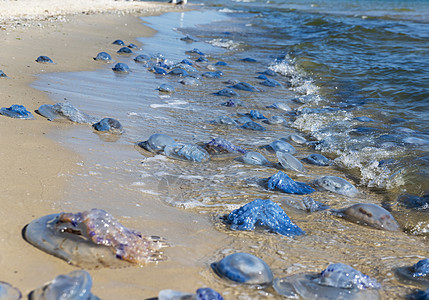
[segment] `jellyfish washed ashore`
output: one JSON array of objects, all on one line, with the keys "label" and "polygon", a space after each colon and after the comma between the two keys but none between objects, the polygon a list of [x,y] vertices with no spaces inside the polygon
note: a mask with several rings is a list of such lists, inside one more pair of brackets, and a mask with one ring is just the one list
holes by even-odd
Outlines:
[{"label": "jellyfish washed ashore", "polygon": [[269,190],[279,190],[286,193],[295,194],[309,194],[314,192],[315,190],[311,187],[306,184],[301,182],[297,182],[293,180],[286,174],[280,171],[278,173],[268,178],[267,186]]},{"label": "jellyfish washed ashore", "polygon": [[349,221],[363,225],[370,226],[378,229],[392,231],[396,231],[400,230],[400,226],[391,214],[385,209],[375,204],[369,203],[358,203],[344,209],[338,210],[333,210],[332,212],[337,215],[344,218]]},{"label": "jellyfish washed ashore", "polygon": [[273,273],[267,264],[261,259],[251,254],[239,252],[241,253],[235,253],[227,256],[218,262],[212,263],[211,266],[215,273],[221,277],[236,282],[246,284],[265,285],[270,284],[273,280]]},{"label": "jellyfish washed ashore", "polygon": [[2,107],[0,110],[0,114],[6,116],[13,118],[25,119],[30,120],[34,119],[34,117],[32,113],[27,110],[24,106],[15,104],[8,107],[10,108]]},{"label": "jellyfish washed ashore", "polygon": [[87,124],[93,124],[99,121],[94,117],[84,113],[80,112],[79,110],[69,103],[57,103],[53,105],[47,104],[41,105],[36,111],[37,113],[46,118],[50,121],[53,121],[59,119],[67,119],[71,121],[76,123]]},{"label": "jellyfish washed ashore", "polygon": [[73,271],[66,275],[60,275],[55,278],[50,282],[35,290],[30,293],[29,298],[31,300],[41,300],[62,299],[85,300],[99,300],[101,299],[91,293],[92,284],[92,280],[90,275],[87,271],[83,270],[77,270]]},{"label": "jellyfish washed ashore", "polygon": [[331,264],[321,273],[309,274],[302,273],[282,278],[275,279],[273,285],[276,292],[288,298],[297,299],[301,297],[305,299],[364,299],[369,300],[381,298],[377,290],[382,286],[374,279],[366,275],[343,263],[337,263]]},{"label": "jellyfish washed ashore", "polygon": [[415,265],[411,266],[400,267],[395,270],[395,274],[399,279],[402,282],[406,284],[411,284],[429,288],[429,258],[418,261]]},{"label": "jellyfish washed ashore", "polygon": [[92,210],[76,213],[65,213],[48,215],[35,220],[26,226],[24,230],[24,237],[32,245],[48,253],[58,257],[73,265],[87,268],[114,267],[124,267],[132,265],[142,266],[149,262],[157,262],[163,260],[163,256],[160,250],[166,244],[161,238],[144,236],[137,232],[129,229],[120,224],[113,216],[101,209],[92,209]]},{"label": "jellyfish washed ashore", "polygon": [[12,286],[8,283],[0,281],[0,299],[9,300],[16,300],[21,299],[22,296],[20,291],[16,288]]},{"label": "jellyfish washed ashore", "polygon": [[190,293],[186,293],[174,290],[166,289],[168,290],[161,290],[158,295],[158,300],[223,300],[224,298],[216,291],[210,288],[200,288],[198,289],[197,289],[195,294]]},{"label": "jellyfish washed ashore", "polygon": [[287,236],[294,236],[303,235],[305,232],[295,224],[291,220],[279,205],[269,200],[257,199],[230,213],[226,218],[226,223],[231,225],[230,228],[234,230],[254,230],[256,226],[268,227],[272,231]]}]

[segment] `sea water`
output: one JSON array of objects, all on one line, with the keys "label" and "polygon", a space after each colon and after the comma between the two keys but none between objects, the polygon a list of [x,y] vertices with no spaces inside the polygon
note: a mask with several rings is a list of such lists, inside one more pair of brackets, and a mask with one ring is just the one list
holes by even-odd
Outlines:
[{"label": "sea water", "polygon": [[[82,111],[99,118],[112,117],[123,123],[125,133],[119,137],[96,133],[88,126],[77,125],[60,134],[52,133],[53,138],[82,155],[82,171],[72,178],[64,200],[54,205],[57,209],[71,211],[96,207],[130,218],[146,218],[150,231],[160,226],[173,228],[165,234],[176,244],[197,243],[187,240],[187,235],[198,236],[198,228],[181,224],[201,215],[217,233],[228,237],[227,244],[205,247],[208,241],[199,240],[207,261],[229,251],[248,251],[267,260],[278,278],[301,271],[321,271],[329,262],[344,262],[378,279],[388,297],[403,297],[410,289],[399,284],[392,274],[393,267],[414,263],[420,258],[427,256],[424,223],[422,230],[412,233],[407,227],[411,220],[427,222],[427,214],[406,209],[398,204],[398,197],[405,194],[422,197],[429,189],[429,25],[429,8],[426,1],[321,1],[214,1],[192,5],[195,10],[142,18],[158,32],[154,37],[137,39],[143,45],[131,55],[113,55],[115,62],[127,63],[132,71],[128,74],[116,74],[111,69],[114,64],[101,64],[98,71],[41,75],[34,86],[47,92],[55,102],[68,101]],[[278,162],[276,155],[265,150],[263,146],[296,133],[309,141],[303,145],[289,141],[297,150],[295,157],[301,160],[311,153],[322,153],[333,161],[331,166],[323,167],[305,164],[305,172],[284,171],[297,181],[311,183],[322,176],[331,175],[344,178],[358,187],[360,194],[353,198],[322,191],[310,195],[316,200],[337,209],[361,202],[382,205],[390,210],[407,232],[387,233],[346,222],[326,212],[306,213],[301,210],[303,196],[283,194],[277,191],[267,191],[260,181],[278,172],[278,168],[246,165],[233,159],[214,159],[204,164],[177,160],[143,151],[136,144],[147,139],[154,133],[168,134],[178,142],[205,143],[216,137],[222,137],[247,150],[260,152],[274,163]],[[294,222],[306,231],[307,236],[291,239],[266,232],[243,234],[230,231],[218,218],[257,198],[270,199],[280,204]],[[171,75],[156,75],[145,65],[132,61],[138,53],[152,56],[151,64],[159,62],[171,67],[186,58],[194,64],[188,71],[199,85],[184,85],[179,82],[183,78]],[[215,124],[214,120],[224,115],[236,120],[252,110],[257,110],[267,117],[280,116],[287,120],[285,124],[272,125],[256,120],[266,131],[245,130],[238,125]],[[276,296],[272,290],[260,291],[231,286],[213,278],[209,270],[202,270],[200,276],[227,293],[255,297]],[[237,82],[246,82],[258,88],[258,92],[235,90],[239,95],[231,98],[241,105],[233,107],[221,105],[230,98],[213,94]],[[274,71],[275,76],[267,76],[281,85],[271,87],[262,85],[263,80],[256,77],[266,70]],[[156,90],[163,82],[172,85],[176,91],[170,95]],[[223,72],[221,78],[206,78],[202,73],[216,70]],[[266,108],[274,103],[288,104],[292,111]],[[187,52],[198,48],[208,60],[198,62],[199,54]],[[180,40],[187,35],[196,38],[192,43]],[[161,214],[150,210],[157,206],[164,207]],[[183,227],[190,232],[178,234],[180,240],[174,236]],[[186,262],[186,257],[175,257]],[[220,61],[227,65],[215,65]]]}]

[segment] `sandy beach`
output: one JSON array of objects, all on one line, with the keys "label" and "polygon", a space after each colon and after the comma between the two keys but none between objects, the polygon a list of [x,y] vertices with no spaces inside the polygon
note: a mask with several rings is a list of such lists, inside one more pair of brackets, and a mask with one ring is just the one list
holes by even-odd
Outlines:
[{"label": "sandy beach", "polygon": [[[0,67],[9,77],[0,79],[0,98],[2,107],[8,107],[13,104],[21,104],[33,113],[41,104],[53,102],[45,94],[28,86],[35,80],[35,75],[46,72],[65,72],[96,69],[100,65],[81,58],[95,56],[97,52],[116,49],[107,49],[113,40],[120,38],[132,41],[136,37],[153,35],[153,30],[143,26],[137,16],[182,9],[163,3],[132,2],[103,0],[93,1],[46,1],[0,1],[0,38],[2,46],[0,50]],[[60,274],[66,274],[76,268],[33,247],[23,240],[21,233],[24,226],[37,217],[58,212],[53,209],[53,203],[61,199],[67,178],[80,168],[81,159],[77,154],[65,149],[61,145],[46,137],[46,133],[68,125],[48,122],[43,118],[35,114],[36,120],[27,121],[0,116],[0,140],[2,145],[0,157],[2,162],[1,182],[0,239],[0,280],[7,282],[19,289],[25,299],[29,292]],[[164,270],[146,272],[139,268],[126,270],[101,270],[93,274],[94,286],[94,293],[104,299],[121,299],[125,294],[127,299],[141,299],[142,295],[157,295],[156,281],[163,277]],[[56,64],[39,64],[34,61],[40,55],[48,55]],[[173,274],[177,279],[176,289],[185,283],[184,276]],[[128,282],[128,286],[122,286],[112,281],[114,278]],[[143,286],[131,288],[137,282],[146,282]],[[144,288],[152,285],[155,290],[143,292]],[[126,279],[134,276],[134,280]],[[191,280],[186,280],[189,285]]]}]

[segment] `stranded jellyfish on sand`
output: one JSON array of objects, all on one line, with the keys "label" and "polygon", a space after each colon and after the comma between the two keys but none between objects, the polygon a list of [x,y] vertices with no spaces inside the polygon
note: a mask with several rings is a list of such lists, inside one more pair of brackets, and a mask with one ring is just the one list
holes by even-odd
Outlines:
[{"label": "stranded jellyfish on sand", "polygon": [[280,294],[288,298],[299,299],[297,298],[312,299],[381,299],[377,290],[382,286],[374,279],[364,274],[345,264],[339,263],[335,264],[330,264],[325,270],[320,273],[307,274],[303,273],[281,278],[275,279],[273,285],[274,289]]},{"label": "stranded jellyfish on sand", "polygon": [[171,290],[172,289],[161,290],[158,295],[158,300],[222,300],[224,299],[219,293],[214,290],[210,288],[201,288],[197,289],[196,294],[180,292],[181,291]]},{"label": "stranded jellyfish on sand", "polygon": [[0,114],[6,116],[13,118],[26,119],[34,119],[34,117],[32,113],[27,110],[24,106],[13,104],[15,105],[11,105],[9,108],[3,107],[0,110]]},{"label": "stranded jellyfish on sand", "polygon": [[391,231],[396,231],[400,230],[400,226],[394,218],[388,211],[381,207],[375,204],[367,203],[359,203],[343,209],[339,210],[333,210],[334,213],[344,218],[349,221],[363,225],[370,226],[379,229]]},{"label": "stranded jellyfish on sand", "polygon": [[427,258],[419,261],[415,264],[411,266],[400,267],[395,270],[395,274],[399,279],[402,282],[406,284],[411,284],[420,286],[428,288],[429,286],[429,258]]},{"label": "stranded jellyfish on sand", "polygon": [[79,110],[69,103],[57,103],[53,105],[49,104],[44,104],[39,107],[35,112],[51,121],[58,119],[67,119],[73,122],[84,124],[92,124],[98,121],[96,118],[85,113],[80,112]]},{"label": "stranded jellyfish on sand", "polygon": [[10,285],[9,283],[3,282],[0,281],[0,299],[11,300],[16,300],[21,299],[22,296],[20,291],[16,288]]},{"label": "stranded jellyfish on sand", "polygon": [[90,275],[87,271],[83,270],[77,270],[73,271],[66,275],[60,275],[55,278],[41,287],[31,292],[29,296],[29,300],[44,300],[57,299],[90,300],[99,300],[101,299],[91,293],[92,284],[92,280]]},{"label": "stranded jellyfish on sand", "polygon": [[235,253],[227,256],[218,262],[212,263],[211,266],[215,273],[221,277],[238,283],[262,285],[270,284],[273,280],[273,273],[267,264],[261,259],[253,255],[246,253]]},{"label": "stranded jellyfish on sand", "polygon": [[152,237],[144,236],[137,232],[129,229],[120,224],[113,216],[101,209],[94,209],[78,213],[65,213],[48,215],[35,220],[26,226],[24,230],[24,237],[32,245],[48,253],[63,259],[73,265],[88,268],[111,267],[123,267],[131,265],[137,265],[141,266],[149,262],[155,262],[163,260],[161,249],[166,244],[158,237]]},{"label": "stranded jellyfish on sand", "polygon": [[115,119],[111,118],[103,118],[103,119],[96,123],[92,125],[93,128],[98,131],[104,132],[108,132],[114,134],[122,134],[124,131],[121,123]]},{"label": "stranded jellyfish on sand", "polygon": [[285,236],[292,236],[303,235],[305,232],[295,224],[291,220],[279,205],[269,200],[257,199],[232,212],[225,218],[227,224],[230,224],[230,228],[234,230],[254,230],[256,226],[260,226],[265,227],[272,231]]},{"label": "stranded jellyfish on sand", "polygon": [[280,171],[267,179],[267,188],[270,190],[278,190],[286,193],[293,194],[298,194],[300,195],[313,193],[315,190],[307,184],[301,182],[297,182],[293,180],[286,174]]}]

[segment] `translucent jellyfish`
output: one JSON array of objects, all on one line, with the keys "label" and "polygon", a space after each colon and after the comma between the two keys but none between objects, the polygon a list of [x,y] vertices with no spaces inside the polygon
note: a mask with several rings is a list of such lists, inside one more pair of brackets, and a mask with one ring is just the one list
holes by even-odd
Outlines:
[{"label": "translucent jellyfish", "polygon": [[253,121],[250,121],[245,123],[239,128],[250,130],[257,131],[265,131],[266,129],[264,127],[257,123]]},{"label": "translucent jellyfish", "polygon": [[166,146],[169,146],[177,144],[177,143],[174,139],[169,136],[165,134],[152,134],[147,141],[145,141],[138,143],[138,147],[139,146],[150,152],[159,153],[163,151]]},{"label": "translucent jellyfish", "polygon": [[297,274],[283,278],[279,278],[274,280],[273,286],[277,293],[286,297],[295,299],[299,297],[306,299],[381,299],[377,290],[382,286],[374,279],[364,274],[345,264],[339,263],[329,265],[324,271],[319,274]]},{"label": "translucent jellyfish", "polygon": [[2,107],[0,110],[0,114],[6,116],[13,118],[25,119],[29,120],[34,119],[34,117],[32,113],[28,111],[25,107],[21,105],[14,104],[9,107],[10,108]]},{"label": "translucent jellyfish", "polygon": [[29,299],[33,300],[48,300],[59,299],[82,300],[98,300],[101,299],[91,293],[92,284],[92,280],[90,275],[87,271],[83,270],[77,270],[73,271],[66,275],[60,275],[50,282],[39,288],[31,292]]},{"label": "translucent jellyfish", "polygon": [[219,116],[214,120],[209,123],[215,124],[230,125],[237,125],[237,122],[235,120],[228,116]]},{"label": "translucent jellyfish", "polygon": [[120,73],[129,73],[130,71],[130,70],[127,64],[123,63],[117,63],[117,65],[116,63],[112,69],[114,71]]},{"label": "translucent jellyfish", "polygon": [[53,61],[47,56],[39,56],[36,60],[36,62],[41,63],[53,63]]},{"label": "translucent jellyfish", "polygon": [[244,82],[240,82],[230,87],[240,90],[242,90],[250,92],[256,92],[260,91],[259,89],[255,87],[248,83]]},{"label": "translucent jellyfish", "polygon": [[388,211],[381,207],[375,204],[369,203],[359,203],[344,209],[333,211],[335,213],[349,221],[363,225],[370,226],[379,229],[391,231],[396,231],[400,230],[400,226],[392,215]]},{"label": "translucent jellyfish", "polygon": [[286,152],[292,155],[296,153],[297,152],[295,148],[292,145],[285,141],[281,140],[277,140],[264,147],[264,148],[271,152]]},{"label": "translucent jellyfish", "polygon": [[263,155],[257,152],[247,152],[246,154],[241,157],[237,158],[237,160],[242,162],[246,164],[253,165],[263,165],[268,166],[272,165]]},{"label": "translucent jellyfish", "polygon": [[305,158],[302,160],[307,163],[319,166],[327,166],[331,165],[332,161],[321,154],[315,153],[309,155]]},{"label": "translucent jellyfish", "polygon": [[112,57],[106,52],[99,52],[95,58],[94,59],[94,60],[103,61],[108,61],[112,60]]},{"label": "translucent jellyfish", "polygon": [[292,110],[290,106],[288,104],[281,102],[277,102],[275,103],[274,103],[265,107],[275,109],[277,109],[285,111],[287,111],[287,112]]},{"label": "translucent jellyfish", "polygon": [[272,87],[281,86],[281,84],[277,81],[271,78],[266,78],[264,81],[260,82],[260,84],[265,86]]},{"label": "translucent jellyfish", "polygon": [[134,60],[137,64],[138,63],[147,64],[151,59],[148,55],[142,54],[138,55],[134,58]]},{"label": "translucent jellyfish", "polygon": [[115,41],[111,43],[117,45],[121,45],[122,46],[126,44],[122,41],[124,40],[117,39],[119,40],[115,40]]},{"label": "translucent jellyfish", "polygon": [[215,93],[214,94],[214,95],[228,97],[238,97],[239,95],[239,94],[230,88],[225,88]]},{"label": "translucent jellyfish", "polygon": [[181,68],[176,68],[174,69],[168,73],[168,75],[172,75],[176,76],[185,77],[189,75],[187,71]]},{"label": "translucent jellyfish", "polygon": [[304,172],[306,171],[302,163],[290,154],[286,152],[278,151],[276,154],[280,164],[284,169],[299,172]]},{"label": "translucent jellyfish", "polygon": [[246,115],[253,119],[258,119],[256,120],[260,119],[265,120],[268,119],[261,113],[257,110],[252,110],[247,114]]},{"label": "translucent jellyfish", "polygon": [[275,125],[286,124],[286,120],[281,116],[273,116],[265,120],[263,120],[263,122],[271,125]]},{"label": "translucent jellyfish", "polygon": [[212,263],[211,266],[215,273],[221,277],[236,282],[246,284],[250,284],[265,285],[270,284],[273,280],[273,273],[267,264],[261,259],[251,254],[239,252],[227,256],[218,262]]},{"label": "translucent jellyfish", "polygon": [[67,119],[73,122],[84,124],[93,124],[99,121],[94,117],[87,114],[81,112],[76,108],[69,103],[57,103],[53,105],[47,104],[41,105],[36,112],[51,121],[58,119]]},{"label": "translucent jellyfish", "polygon": [[303,144],[307,143],[307,140],[303,137],[299,135],[293,134],[288,136],[288,140],[292,141],[298,144]]},{"label": "translucent jellyfish", "polygon": [[274,232],[287,236],[292,236],[303,235],[305,232],[295,224],[291,220],[279,205],[269,200],[257,199],[235,210],[228,215],[225,220],[232,230],[245,230],[249,231],[254,230],[256,226],[260,226],[265,227]]},{"label": "translucent jellyfish", "polygon": [[175,91],[174,87],[172,85],[168,84],[164,84],[166,83],[162,84],[158,87],[158,89],[159,91],[165,93],[174,93]]},{"label": "translucent jellyfish", "polygon": [[344,179],[339,177],[333,176],[324,176],[324,177],[317,179],[316,179],[314,183],[318,186],[326,190],[339,194],[350,197],[355,197],[358,193],[358,191],[355,186]]},{"label": "translucent jellyfish", "polygon": [[268,178],[267,186],[269,190],[279,190],[286,193],[295,194],[309,194],[314,192],[315,190],[311,187],[304,183],[294,181],[286,174],[280,171],[278,173]]},{"label": "translucent jellyfish", "polygon": [[169,145],[165,146],[164,150],[164,154],[169,157],[182,160],[187,160],[195,162],[204,162],[209,160],[210,156],[208,152],[200,146],[192,144],[187,144],[175,143],[177,144]]},{"label": "translucent jellyfish", "polygon": [[233,154],[233,153],[237,154],[243,154],[247,152],[247,151],[238,146],[235,145],[221,137],[216,137],[218,138],[214,138],[209,142],[204,144],[204,148],[208,153],[212,155]]},{"label": "translucent jellyfish", "polygon": [[92,125],[95,130],[105,132],[109,132],[113,134],[122,134],[124,131],[121,123],[115,119],[111,118],[103,118],[103,119],[96,123]]},{"label": "translucent jellyfish", "polygon": [[130,48],[126,47],[124,47],[120,48],[117,52],[119,54],[132,54],[133,52]]},{"label": "translucent jellyfish", "polygon": [[158,295],[158,300],[222,300],[224,299],[219,293],[214,290],[210,288],[201,288],[197,289],[196,294],[180,292],[181,291],[169,290],[161,290]]},{"label": "translucent jellyfish", "polygon": [[22,295],[20,291],[19,290],[8,283],[0,281],[0,299],[5,300],[17,300],[21,299]]},{"label": "translucent jellyfish", "polygon": [[0,78],[7,78],[8,77],[4,72],[3,70],[0,70]]},{"label": "translucent jellyfish", "polygon": [[29,243],[43,251],[60,258],[73,265],[86,268],[114,267],[123,267],[133,265],[142,266],[149,262],[157,262],[163,260],[161,249],[166,244],[158,237],[145,236],[120,224],[113,216],[101,209],[93,209],[78,213],[65,213],[48,215],[33,221],[24,228],[24,237]]},{"label": "translucent jellyfish", "polygon": [[411,266],[400,267],[395,270],[395,274],[402,283],[408,284],[412,284],[417,285],[423,287],[429,287],[429,258],[426,258],[419,261],[415,264]]}]

